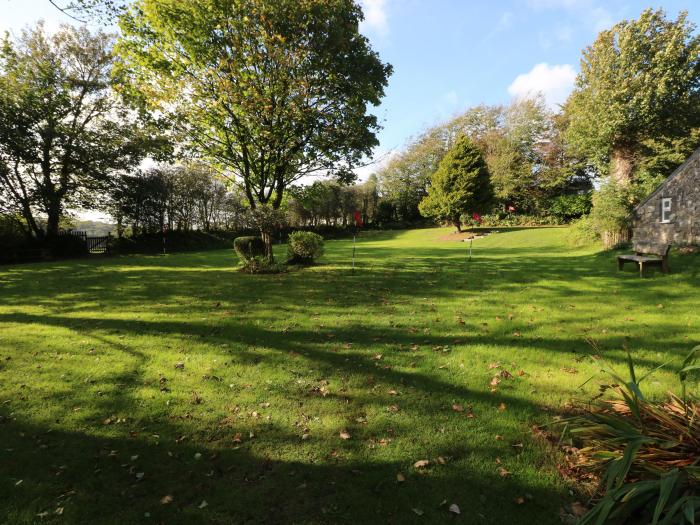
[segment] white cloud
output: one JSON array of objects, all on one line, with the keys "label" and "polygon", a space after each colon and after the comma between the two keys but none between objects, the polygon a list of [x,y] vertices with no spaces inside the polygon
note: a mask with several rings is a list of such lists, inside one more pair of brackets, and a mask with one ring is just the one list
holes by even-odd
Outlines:
[{"label": "white cloud", "polygon": [[527,73],[518,75],[508,88],[508,93],[515,98],[522,98],[542,94],[550,108],[554,108],[565,101],[573,88],[576,77],[576,73],[571,65],[567,64],[551,66],[545,62],[536,65]]},{"label": "white cloud", "polygon": [[360,30],[373,30],[381,36],[386,36],[389,31],[388,17],[386,8],[387,0],[360,0],[360,4],[362,8],[365,17],[364,21],[360,24]]}]

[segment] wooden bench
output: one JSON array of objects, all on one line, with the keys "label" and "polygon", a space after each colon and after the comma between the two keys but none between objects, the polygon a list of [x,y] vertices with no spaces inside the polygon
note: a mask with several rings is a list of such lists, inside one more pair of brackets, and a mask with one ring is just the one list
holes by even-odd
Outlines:
[{"label": "wooden bench", "polygon": [[623,270],[625,262],[634,262],[639,266],[640,277],[644,277],[644,268],[654,266],[659,267],[663,273],[667,274],[669,272],[668,263],[668,257],[671,245],[665,245],[649,243],[634,243],[634,249],[635,253],[617,256],[618,266],[618,270]]}]

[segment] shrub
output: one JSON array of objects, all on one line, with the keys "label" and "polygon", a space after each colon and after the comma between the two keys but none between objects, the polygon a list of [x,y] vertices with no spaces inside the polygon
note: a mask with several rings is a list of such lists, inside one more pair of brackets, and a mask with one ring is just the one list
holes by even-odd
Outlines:
[{"label": "shrub", "polygon": [[[555,217],[551,216],[540,216],[510,213],[494,213],[481,216],[481,223],[479,225],[483,227],[521,227],[538,226],[559,225],[562,221]],[[473,218],[471,214],[464,214],[462,218],[463,223],[471,227],[478,224]]]},{"label": "shrub", "polygon": [[81,237],[73,235],[60,235],[47,241],[48,247],[50,250],[52,256],[58,258],[66,258],[86,256],[89,252],[86,241]]},{"label": "shrub", "polygon": [[301,231],[297,231],[290,234],[287,241],[288,249],[288,262],[297,263],[309,263],[323,254],[323,250],[324,240],[322,236],[312,232]]},{"label": "shrub", "polygon": [[[675,524],[694,523],[700,512],[700,403],[686,395],[686,384],[689,374],[700,369],[696,363],[700,350],[698,345],[688,355],[678,371],[682,389],[680,397],[670,393],[667,400],[656,402],[645,398],[639,386],[648,374],[638,379],[631,358],[628,353],[629,379],[624,379],[606,366],[614,384],[601,386],[601,395],[578,414],[560,422],[568,433],[573,438],[569,453],[573,455],[574,470],[586,477],[600,477],[600,495],[592,509],[579,521],[579,525],[594,523],[619,524],[630,523]],[[602,396],[607,391],[612,391],[613,396],[604,400]]]},{"label": "shrub", "polygon": [[261,237],[255,236],[244,236],[242,237],[238,237],[234,239],[234,249],[238,256],[244,263],[253,259],[256,257],[263,257],[265,254],[265,245]]},{"label": "shrub", "polygon": [[590,215],[585,215],[578,220],[573,222],[569,230],[569,243],[574,246],[583,246],[594,243],[600,240],[600,235],[596,230],[595,225]]},{"label": "shrub", "polygon": [[632,188],[623,187],[611,180],[602,186],[593,196],[593,206],[590,216],[596,231],[601,237],[606,248],[613,248],[628,240],[631,214],[635,198]]},{"label": "shrub", "polygon": [[284,265],[271,261],[264,256],[257,255],[249,258],[243,259],[243,264],[239,270],[245,273],[256,274],[267,274],[280,273],[285,271]]},{"label": "shrub", "polygon": [[553,198],[549,206],[549,213],[562,221],[568,221],[582,217],[590,212],[592,205],[591,193],[562,195]]}]

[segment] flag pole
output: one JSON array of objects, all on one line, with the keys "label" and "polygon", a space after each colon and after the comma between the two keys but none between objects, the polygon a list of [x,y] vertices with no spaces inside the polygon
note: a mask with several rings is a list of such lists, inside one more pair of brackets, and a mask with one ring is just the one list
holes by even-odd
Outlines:
[{"label": "flag pole", "polygon": [[356,231],[353,235],[353,241],[352,260],[352,274],[356,273],[355,272],[355,261],[356,241]]},{"label": "flag pole", "polygon": [[473,239],[474,238],[470,239],[469,254],[469,262],[471,262],[472,258],[472,249]]}]

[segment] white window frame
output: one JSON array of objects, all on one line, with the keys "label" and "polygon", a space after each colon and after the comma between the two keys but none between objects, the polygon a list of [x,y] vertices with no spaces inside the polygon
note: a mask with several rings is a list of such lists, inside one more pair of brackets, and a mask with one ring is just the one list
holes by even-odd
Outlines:
[{"label": "white window frame", "polygon": [[661,199],[661,223],[671,223],[672,203],[672,198],[669,197]]}]

